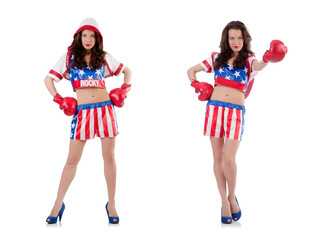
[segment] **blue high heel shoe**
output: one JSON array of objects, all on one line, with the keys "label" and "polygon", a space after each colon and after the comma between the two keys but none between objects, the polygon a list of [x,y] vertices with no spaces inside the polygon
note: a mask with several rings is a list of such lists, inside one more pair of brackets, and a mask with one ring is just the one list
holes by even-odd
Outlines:
[{"label": "blue high heel shoe", "polygon": [[55,217],[49,216],[46,220],[47,223],[49,224],[53,224],[57,223],[57,220],[59,216],[59,221],[61,221],[63,215],[64,209],[65,211],[65,206],[64,201],[62,205],[62,206],[59,212],[57,217]]},{"label": "blue high heel shoe", "polygon": [[231,218],[233,217],[224,217],[222,214],[222,207],[221,209],[221,222],[225,224],[231,224],[233,219]]},{"label": "blue high heel shoe", "polygon": [[241,212],[241,208],[240,210],[239,204],[236,197],[235,198],[239,208],[239,212],[235,213],[232,213],[232,217],[234,221],[238,221],[240,218],[242,213]]},{"label": "blue high heel shoe", "polygon": [[116,224],[120,223],[119,222],[119,217],[118,216],[116,217],[111,217],[109,216],[108,205],[108,201],[105,207],[108,217],[109,221],[109,223]]}]

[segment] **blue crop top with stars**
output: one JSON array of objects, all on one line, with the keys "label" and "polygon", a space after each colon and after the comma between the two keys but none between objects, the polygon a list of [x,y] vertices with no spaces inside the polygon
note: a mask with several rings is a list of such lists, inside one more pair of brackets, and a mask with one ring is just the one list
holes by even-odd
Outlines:
[{"label": "blue crop top with stars", "polygon": [[70,80],[72,84],[74,90],[81,88],[93,87],[104,88],[105,88],[105,84],[104,77],[105,67],[104,62],[101,68],[96,69],[92,70],[88,65],[83,68],[78,68],[72,69],[71,64],[72,66],[72,57],[71,55],[69,70],[70,76]]},{"label": "blue crop top with stars", "polygon": [[239,69],[233,69],[233,65],[227,65],[229,66],[219,68],[215,73],[215,85],[220,85],[230,87],[241,91],[245,93],[247,88],[248,82],[248,72],[247,67]]},{"label": "blue crop top with stars", "polygon": [[105,83],[105,79],[109,77],[118,76],[122,73],[125,68],[124,64],[118,61],[114,58],[108,52],[103,58],[103,62],[102,66],[97,69],[92,69],[88,66],[81,68],[76,68],[72,69],[71,65],[73,56],[68,48],[68,52],[62,56],[58,61],[52,68],[48,74],[52,78],[56,81],[60,81],[64,78],[71,81],[72,86],[74,91],[80,88],[106,88]]},{"label": "blue crop top with stars", "polygon": [[249,55],[246,61],[246,65],[244,68],[236,69],[233,68],[233,65],[229,65],[220,68],[214,71],[214,64],[217,59],[219,55],[217,52],[212,52],[211,56],[199,64],[204,68],[204,70],[209,73],[214,72],[215,86],[218,85],[224,86],[236,89],[244,93],[246,98],[249,93],[251,88],[254,81],[254,77],[258,73],[253,70],[253,63],[256,58],[254,55]]}]

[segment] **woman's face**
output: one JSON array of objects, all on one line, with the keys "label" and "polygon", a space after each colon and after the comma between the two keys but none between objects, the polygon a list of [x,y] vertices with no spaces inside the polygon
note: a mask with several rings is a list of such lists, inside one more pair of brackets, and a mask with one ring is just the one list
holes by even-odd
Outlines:
[{"label": "woman's face", "polygon": [[89,50],[93,48],[96,42],[95,36],[95,32],[91,30],[86,29],[82,31],[81,36],[82,46],[87,50]]},{"label": "woman's face", "polygon": [[228,42],[230,47],[234,53],[236,55],[237,55],[239,51],[243,48],[244,40],[242,35],[242,31],[239,29],[230,29],[228,32]]}]

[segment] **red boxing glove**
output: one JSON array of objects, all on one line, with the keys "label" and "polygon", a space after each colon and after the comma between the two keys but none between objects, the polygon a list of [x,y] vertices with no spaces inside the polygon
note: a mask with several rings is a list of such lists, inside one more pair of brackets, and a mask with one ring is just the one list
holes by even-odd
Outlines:
[{"label": "red boxing glove", "polygon": [[59,94],[57,93],[54,98],[53,101],[57,103],[61,106],[63,99],[63,97]]},{"label": "red boxing glove", "polygon": [[205,101],[209,100],[211,96],[214,89],[212,85],[204,82],[200,82],[196,80],[193,80],[191,84],[191,86],[195,88],[195,92],[198,93],[200,93],[198,97],[199,100],[201,101]]},{"label": "red boxing glove", "polygon": [[126,93],[130,91],[131,85],[132,84],[125,84],[125,83],[120,87],[126,91]]},{"label": "red boxing glove", "polygon": [[77,101],[76,99],[71,97],[67,97],[63,98],[60,94],[56,94],[53,101],[59,104],[61,110],[64,110],[64,112],[67,116],[71,116],[75,114],[77,106]]},{"label": "red boxing glove", "polygon": [[117,88],[110,91],[109,95],[113,103],[116,107],[123,107],[124,103],[124,99],[127,98],[127,92],[129,92],[131,87],[131,84],[124,84],[120,87],[122,88]]},{"label": "red boxing glove", "polygon": [[60,109],[63,109],[65,114],[68,116],[71,116],[75,114],[77,107],[77,100],[75,98],[71,97],[65,97],[62,102],[61,107],[60,105]]},{"label": "red boxing glove", "polygon": [[270,44],[270,49],[265,52],[263,56],[263,60],[265,63],[272,62],[280,62],[285,56],[288,50],[287,48],[282,41],[278,40],[273,40]]}]

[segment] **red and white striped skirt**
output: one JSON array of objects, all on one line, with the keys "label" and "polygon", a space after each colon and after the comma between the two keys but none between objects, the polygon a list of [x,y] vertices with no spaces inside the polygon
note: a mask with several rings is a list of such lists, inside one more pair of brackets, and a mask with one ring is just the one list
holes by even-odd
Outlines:
[{"label": "red and white striped skirt", "polygon": [[101,138],[111,137],[115,137],[118,133],[118,129],[114,107],[112,101],[106,101],[104,102],[95,103],[79,105],[78,104],[76,113],[71,123],[71,132],[70,139],[75,140],[84,140],[93,139],[96,135]]},{"label": "red and white striped skirt", "polygon": [[244,106],[215,100],[209,100],[207,105],[204,128],[204,135],[207,136],[219,138],[225,138],[230,139],[237,140],[241,141],[244,130],[244,122],[245,108]]}]

